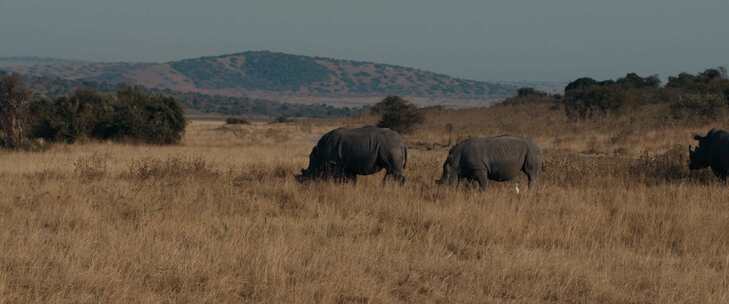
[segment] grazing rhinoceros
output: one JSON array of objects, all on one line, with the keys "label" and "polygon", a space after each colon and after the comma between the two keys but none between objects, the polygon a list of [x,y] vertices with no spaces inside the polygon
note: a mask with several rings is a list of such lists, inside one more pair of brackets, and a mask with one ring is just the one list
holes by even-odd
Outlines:
[{"label": "grazing rhinoceros", "polygon": [[322,136],[310,154],[308,168],[301,170],[301,175],[296,175],[296,179],[300,182],[322,179],[324,180],[333,179],[341,182],[356,181],[356,176],[374,174],[385,168],[386,172],[384,180],[392,179],[402,183],[406,182],[403,172],[406,165],[407,157],[407,149],[398,133],[389,129],[369,126],[358,128],[339,128],[331,131]]},{"label": "grazing rhinoceros", "polygon": [[729,133],[724,130],[713,129],[708,132],[706,136],[695,135],[693,138],[699,142],[698,148],[693,148],[689,145],[689,152],[690,158],[688,167],[692,170],[702,169],[710,166],[714,174],[725,182],[726,182],[729,175]]},{"label": "grazing rhinoceros", "polygon": [[489,180],[502,181],[508,181],[514,179],[521,171],[527,175],[530,189],[535,186],[542,164],[541,152],[537,146],[529,139],[511,136],[498,136],[487,138],[473,138],[460,142],[449,151],[449,155],[443,166],[443,173],[442,178],[436,182],[442,184],[457,184],[461,179],[465,179],[478,182],[481,190],[485,190]]}]

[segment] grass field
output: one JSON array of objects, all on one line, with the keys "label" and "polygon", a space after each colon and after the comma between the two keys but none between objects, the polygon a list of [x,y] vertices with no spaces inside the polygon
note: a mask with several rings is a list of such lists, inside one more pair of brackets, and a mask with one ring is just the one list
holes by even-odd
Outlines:
[{"label": "grass field", "polygon": [[[46,152],[0,152],[0,303],[576,303],[729,303],[729,189],[706,172],[688,173],[685,156],[691,132],[707,130],[709,126],[646,125],[620,119],[574,124],[542,105],[536,106],[444,111],[428,115],[428,124],[406,138],[410,148],[406,186],[381,185],[382,174],[361,179],[357,185],[314,184],[305,187],[294,182],[292,175],[305,166],[312,146],[322,133],[338,125],[359,125],[372,121],[368,118],[347,120],[225,126],[217,122],[192,122],[182,145],[165,147],[99,143],[54,146]],[[515,194],[515,183],[526,189],[524,180],[493,185],[485,194],[468,187],[448,188],[434,186],[448,149],[447,142],[473,135],[495,135],[504,133],[531,136],[543,147],[546,161],[539,188]],[[452,124],[454,132],[446,132],[445,124]]]}]

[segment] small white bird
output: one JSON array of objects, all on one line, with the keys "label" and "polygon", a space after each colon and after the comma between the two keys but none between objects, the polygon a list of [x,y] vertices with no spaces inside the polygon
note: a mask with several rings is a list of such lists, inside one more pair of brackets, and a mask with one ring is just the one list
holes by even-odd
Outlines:
[{"label": "small white bird", "polygon": [[516,194],[519,194],[520,192],[518,185],[519,184],[515,185],[515,190]]}]

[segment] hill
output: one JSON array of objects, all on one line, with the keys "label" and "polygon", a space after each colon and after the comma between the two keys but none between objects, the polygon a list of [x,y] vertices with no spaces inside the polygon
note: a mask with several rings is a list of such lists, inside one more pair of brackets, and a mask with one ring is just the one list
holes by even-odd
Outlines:
[{"label": "hill", "polygon": [[[318,103],[302,104],[242,96],[230,96],[212,95],[190,92],[181,92],[163,89],[148,88],[149,93],[166,95],[174,97],[179,100],[188,114],[203,114],[235,116],[241,116],[252,118],[297,117],[323,118],[349,116],[360,112],[363,108],[353,107],[336,107],[328,104]],[[44,76],[31,76],[25,75],[24,81],[36,96],[42,98],[53,98],[71,94],[80,89],[90,89],[106,93],[115,93],[120,86],[104,82],[99,82],[87,80],[75,80]],[[0,77],[8,74],[0,66]]]},{"label": "hill", "polygon": [[451,103],[478,102],[497,100],[514,94],[517,86],[461,79],[412,68],[367,62],[303,56],[265,51],[250,51],[235,54],[182,60],[164,63],[100,63],[46,59],[22,60],[15,58],[0,59],[0,65],[3,69],[35,76],[55,77],[65,79],[119,84],[123,83],[140,85],[153,89],[161,89],[189,93],[196,93],[225,96],[246,96],[279,100],[294,97],[299,101],[326,99],[376,97],[395,95],[426,98],[441,103],[446,100]]},{"label": "hill", "polygon": [[49,65],[72,64],[83,64],[90,63],[83,61],[62,59],[52,58],[39,57],[25,56],[19,57],[0,57],[0,67],[19,67],[33,65]]}]

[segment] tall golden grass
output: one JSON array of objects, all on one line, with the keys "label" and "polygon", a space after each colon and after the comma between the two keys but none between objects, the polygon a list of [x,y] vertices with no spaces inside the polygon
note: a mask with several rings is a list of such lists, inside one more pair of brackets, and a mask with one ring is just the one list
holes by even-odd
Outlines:
[{"label": "tall golden grass", "polygon": [[[659,128],[637,128],[626,122],[571,123],[545,105],[445,111],[429,114],[428,124],[406,139],[411,147],[406,186],[381,185],[382,174],[361,179],[357,185],[317,184],[301,186],[291,176],[306,164],[311,147],[323,132],[336,126],[370,123],[370,118],[341,121],[313,121],[290,124],[228,126],[214,122],[193,122],[181,146],[162,147],[99,143],[54,146],[49,151],[34,153],[0,151],[0,303],[523,303],[729,303],[729,189],[707,174],[686,171],[684,150],[692,132],[707,129],[670,126]],[[450,188],[435,186],[450,138],[504,133],[532,136],[544,148],[546,161],[538,189],[515,194],[514,184],[525,186],[525,178],[511,183],[495,183],[484,193],[470,187]]]}]

